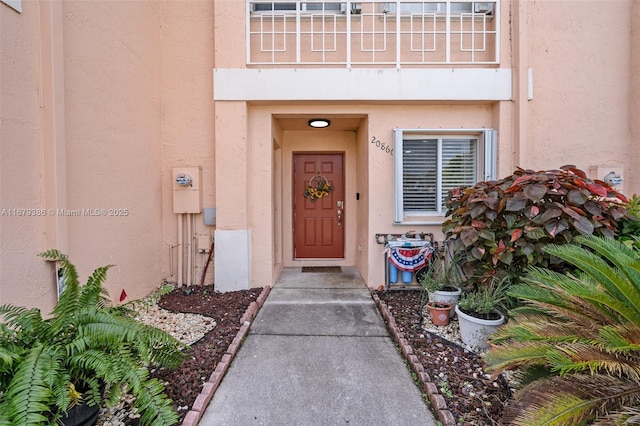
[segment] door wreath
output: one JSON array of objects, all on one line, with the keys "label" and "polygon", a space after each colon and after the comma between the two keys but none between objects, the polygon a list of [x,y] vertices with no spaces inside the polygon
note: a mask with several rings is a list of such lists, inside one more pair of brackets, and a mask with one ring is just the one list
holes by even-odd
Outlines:
[{"label": "door wreath", "polygon": [[328,195],[335,188],[329,184],[328,180],[318,172],[318,174],[312,177],[309,181],[305,188],[304,197],[310,199],[311,202],[314,202],[318,199],[320,199]]}]

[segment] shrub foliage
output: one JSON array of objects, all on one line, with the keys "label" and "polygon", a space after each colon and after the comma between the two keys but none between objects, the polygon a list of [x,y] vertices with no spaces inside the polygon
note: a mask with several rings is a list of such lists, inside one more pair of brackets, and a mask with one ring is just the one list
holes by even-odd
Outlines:
[{"label": "shrub foliage", "polygon": [[622,241],[628,246],[640,250],[640,195],[634,194],[625,205],[628,215],[619,222],[620,227],[618,239]]},{"label": "shrub foliage", "polygon": [[517,399],[506,408],[505,424],[520,426],[596,424],[600,425],[627,424],[640,424],[640,342],[640,258],[638,252],[613,239],[593,236],[579,236],[570,244],[546,246],[544,250],[572,265],[576,270],[564,275],[546,268],[532,267],[522,283],[511,287],[509,294],[524,301],[525,305],[512,310],[513,319],[492,337],[492,348],[485,356],[490,371],[516,370],[525,385],[515,393]]},{"label": "shrub foliage", "polygon": [[557,170],[535,171],[518,168],[513,174],[497,181],[481,182],[470,188],[457,188],[451,191],[446,202],[450,218],[442,224],[447,238],[453,237],[455,251],[462,251],[466,256],[463,263],[466,274],[476,276],[480,282],[486,282],[496,275],[517,279],[522,270],[529,266],[553,267],[560,270],[562,265],[559,259],[543,251],[542,247],[549,243],[562,244],[572,242],[577,235],[589,235],[613,237],[618,229],[618,221],[627,215],[623,204],[629,201],[621,194],[602,181],[589,179],[583,171],[569,164]]}]

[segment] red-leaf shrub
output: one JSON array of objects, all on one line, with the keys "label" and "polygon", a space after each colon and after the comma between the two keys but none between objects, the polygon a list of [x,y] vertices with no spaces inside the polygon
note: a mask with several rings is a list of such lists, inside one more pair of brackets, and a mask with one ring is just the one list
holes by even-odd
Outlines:
[{"label": "red-leaf shrub", "polygon": [[624,205],[628,200],[621,194],[602,181],[589,179],[583,171],[573,166],[564,166],[559,170],[535,171],[518,168],[512,175],[497,181],[481,182],[470,188],[456,188],[449,193],[446,204],[450,218],[443,223],[443,231],[447,238],[454,237],[453,250],[467,252],[462,265],[467,276],[473,276],[480,282],[485,282],[493,276],[508,276],[516,280],[527,266],[539,266],[562,269],[560,261],[544,253],[541,248],[548,243],[564,244],[572,241],[575,236],[581,234],[615,237],[618,227],[618,221],[627,215]]}]

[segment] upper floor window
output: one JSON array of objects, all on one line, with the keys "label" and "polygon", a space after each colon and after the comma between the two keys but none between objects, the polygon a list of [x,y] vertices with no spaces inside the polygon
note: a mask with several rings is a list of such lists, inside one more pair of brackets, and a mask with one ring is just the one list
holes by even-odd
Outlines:
[{"label": "upper floor window", "polygon": [[479,181],[494,179],[496,166],[496,145],[497,131],[489,129],[454,131],[403,130],[394,129],[395,181],[395,203],[394,222],[399,223],[424,222],[435,216],[443,216],[446,212],[444,204],[448,191],[459,186],[471,186]]},{"label": "upper floor window", "polygon": [[22,0],[0,0],[3,3],[20,13],[22,12]]},{"label": "upper floor window", "polygon": [[[440,14],[445,14],[447,10],[447,2],[418,1],[414,2],[404,2],[400,3],[400,14],[419,14],[423,13]],[[454,14],[467,13],[472,13],[493,14],[494,2],[476,2],[472,1],[460,2],[453,1],[449,3],[450,13]],[[392,13],[396,13],[397,9],[395,2],[381,3],[381,8],[383,12]]]},{"label": "upper floor window", "polygon": [[[345,3],[343,2],[301,2],[300,5],[301,11],[315,11],[338,12],[344,11]],[[254,1],[252,11],[257,12],[284,11],[296,11],[296,2],[267,2],[263,3],[255,2]]]}]

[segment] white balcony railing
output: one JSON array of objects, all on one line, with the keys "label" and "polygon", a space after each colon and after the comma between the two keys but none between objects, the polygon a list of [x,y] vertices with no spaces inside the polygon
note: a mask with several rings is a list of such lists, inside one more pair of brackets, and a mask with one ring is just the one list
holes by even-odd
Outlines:
[{"label": "white balcony railing", "polygon": [[427,0],[419,1],[398,0],[394,1],[371,0],[367,1],[326,1],[320,0],[285,1],[247,0],[247,65],[318,65],[355,67],[376,65],[393,67],[446,64],[466,64],[483,65],[500,64],[500,0],[482,1]]}]

